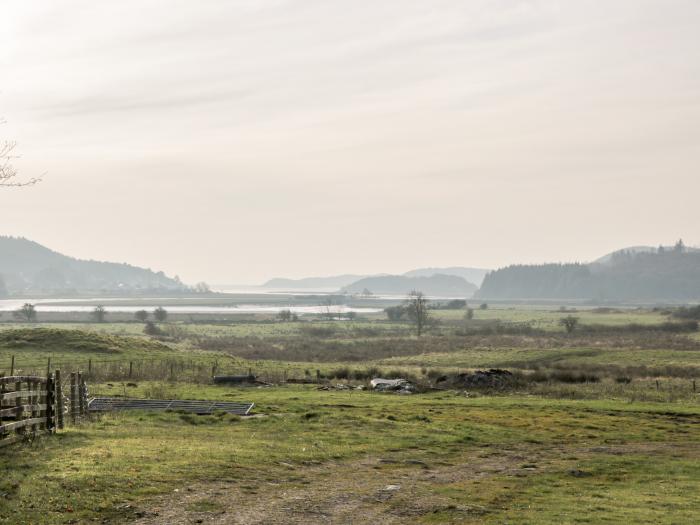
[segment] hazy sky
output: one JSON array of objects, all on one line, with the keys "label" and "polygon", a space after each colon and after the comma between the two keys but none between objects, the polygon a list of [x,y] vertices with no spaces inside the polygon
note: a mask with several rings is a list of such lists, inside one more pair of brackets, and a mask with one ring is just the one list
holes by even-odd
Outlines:
[{"label": "hazy sky", "polygon": [[670,243],[682,236],[688,244],[700,243],[700,8],[698,0],[207,0],[70,1],[6,0],[0,1],[0,113],[7,121],[0,135],[18,141],[23,159],[16,164],[27,177],[47,172],[43,184],[30,188],[0,191],[0,234],[25,236],[69,255],[137,264],[179,275],[187,282],[254,283],[270,277],[341,273],[401,272],[419,266],[456,265],[495,267],[514,262],[588,260],[625,245]]}]

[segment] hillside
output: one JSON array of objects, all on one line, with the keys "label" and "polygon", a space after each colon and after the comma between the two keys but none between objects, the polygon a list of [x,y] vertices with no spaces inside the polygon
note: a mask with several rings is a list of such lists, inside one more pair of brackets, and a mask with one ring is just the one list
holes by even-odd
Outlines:
[{"label": "hillside", "polygon": [[604,259],[604,263],[524,265],[511,266],[488,273],[477,296],[486,299],[543,299],[646,302],[662,302],[667,301],[684,302],[700,300],[700,252],[687,250],[682,245],[674,248],[652,251],[619,251]]},{"label": "hillside", "polygon": [[[336,290],[346,287],[364,278],[385,277],[391,275],[384,273],[368,275],[347,274],[323,277],[311,277],[299,279],[273,278],[262,285],[262,287],[294,290],[295,289],[323,290],[327,289]],[[491,270],[485,269],[462,267],[431,267],[411,270],[401,275],[407,277],[431,277],[439,274],[460,277],[469,282],[480,286],[485,276]]]},{"label": "hillside", "polygon": [[38,293],[52,293],[126,292],[169,291],[184,290],[188,288],[177,280],[167,277],[164,273],[125,264],[76,259],[53,251],[35,242],[22,238],[0,237],[0,295]]},{"label": "hillside", "polygon": [[[610,263],[613,259],[621,254],[626,254],[651,253],[655,253],[660,250],[665,251],[673,251],[675,247],[673,246],[663,246],[659,247],[647,246],[632,246],[609,253],[593,261],[594,263],[605,264]],[[687,247],[683,246],[683,251],[690,253],[700,253],[700,249],[693,247]]]},{"label": "hillside", "polygon": [[263,287],[269,288],[290,289],[304,289],[321,290],[326,289],[337,290],[367,276],[361,275],[346,274],[342,275],[323,277],[313,277],[297,279],[279,278],[274,278],[263,284]]},{"label": "hillside", "polygon": [[126,352],[140,351],[151,353],[169,351],[168,347],[161,343],[140,337],[129,337],[92,332],[84,330],[44,328],[23,328],[21,329],[8,329],[0,330],[0,353],[11,352],[17,354],[19,362],[27,354],[38,353],[45,354],[52,354],[66,352],[77,354],[81,353],[100,354],[118,354]]},{"label": "hillside", "polygon": [[347,293],[362,293],[367,290],[374,294],[404,295],[414,290],[420,291],[428,295],[434,296],[471,298],[478,287],[472,283],[468,282],[461,277],[441,274],[437,274],[429,277],[381,276],[364,278],[344,288]]},{"label": "hillside", "polygon": [[452,267],[434,268],[430,268],[423,268],[412,270],[403,274],[404,276],[411,277],[430,277],[437,274],[450,275],[461,277],[467,281],[480,287],[486,275],[491,270],[478,268],[462,267]]}]

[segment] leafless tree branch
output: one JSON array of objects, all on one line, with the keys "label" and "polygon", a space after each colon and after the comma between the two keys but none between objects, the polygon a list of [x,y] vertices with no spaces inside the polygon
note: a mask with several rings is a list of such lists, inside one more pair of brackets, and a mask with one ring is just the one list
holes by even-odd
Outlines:
[{"label": "leafless tree branch", "polygon": [[[13,164],[13,161],[20,157],[15,152],[17,143],[9,141],[4,141],[0,143],[0,187],[18,187],[32,185],[37,183],[42,179],[38,178],[33,178],[22,181],[17,178],[18,173]],[[5,123],[1,119],[0,124]]]}]

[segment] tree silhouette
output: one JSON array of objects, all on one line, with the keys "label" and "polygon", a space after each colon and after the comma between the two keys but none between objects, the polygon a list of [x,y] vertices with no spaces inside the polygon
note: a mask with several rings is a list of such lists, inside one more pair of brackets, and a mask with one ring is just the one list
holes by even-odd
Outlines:
[{"label": "tree silhouette", "polygon": [[163,307],[159,307],[154,310],[153,314],[156,321],[161,322],[161,323],[166,321],[167,320],[168,312]]},{"label": "tree silhouette", "polygon": [[563,326],[567,333],[572,333],[575,329],[578,324],[579,318],[571,315],[566,317],[559,320],[559,324]]},{"label": "tree silhouette", "polygon": [[13,316],[18,320],[24,321],[31,322],[35,321],[37,317],[37,313],[34,305],[29,303],[25,303],[21,308],[13,312]]},{"label": "tree silhouette", "polygon": [[[13,164],[18,157],[16,150],[16,142],[4,140],[0,142],[0,187],[16,187],[32,185],[40,181],[37,177],[22,181],[17,178],[18,173]],[[4,124],[4,120],[0,119],[0,124]]]},{"label": "tree silhouette", "polygon": [[104,306],[100,305],[96,306],[91,315],[92,315],[93,320],[98,323],[103,323],[105,320],[107,313],[107,311]]},{"label": "tree silhouette", "polygon": [[409,319],[414,326],[415,327],[417,336],[420,337],[424,331],[430,319],[428,308],[428,300],[422,292],[418,291],[412,291],[409,295],[406,305],[406,311]]}]

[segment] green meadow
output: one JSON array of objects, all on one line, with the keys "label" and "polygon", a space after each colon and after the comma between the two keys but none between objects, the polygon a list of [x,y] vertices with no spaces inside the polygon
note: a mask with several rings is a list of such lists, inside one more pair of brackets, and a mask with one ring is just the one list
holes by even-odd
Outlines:
[{"label": "green meadow", "polygon": [[[650,310],[628,310],[573,312],[531,307],[489,307],[467,320],[464,311],[433,311],[438,322],[419,338],[408,324],[371,316],[343,322],[307,317],[298,322],[278,322],[268,316],[231,320],[160,323],[158,335],[146,336],[139,322],[48,322],[0,324],[0,372],[7,373],[11,355],[20,371],[44,373],[48,361],[65,372],[92,368],[87,380],[92,395],[164,399],[202,399],[256,403],[251,418],[217,413],[206,417],[176,412],[136,412],[103,414],[60,432],[0,450],[0,523],[316,523],[330,516],[339,522],[418,523],[691,523],[700,508],[700,402],[700,345],[696,333],[663,331],[668,315]],[[373,376],[406,377],[421,387],[413,396],[373,392],[366,387]],[[481,387],[459,382],[461,375],[494,367],[512,373],[511,383]],[[250,370],[264,382],[248,387],[214,386],[210,377],[217,373],[245,373]],[[580,318],[576,331],[567,334],[558,321],[569,314]]]}]

